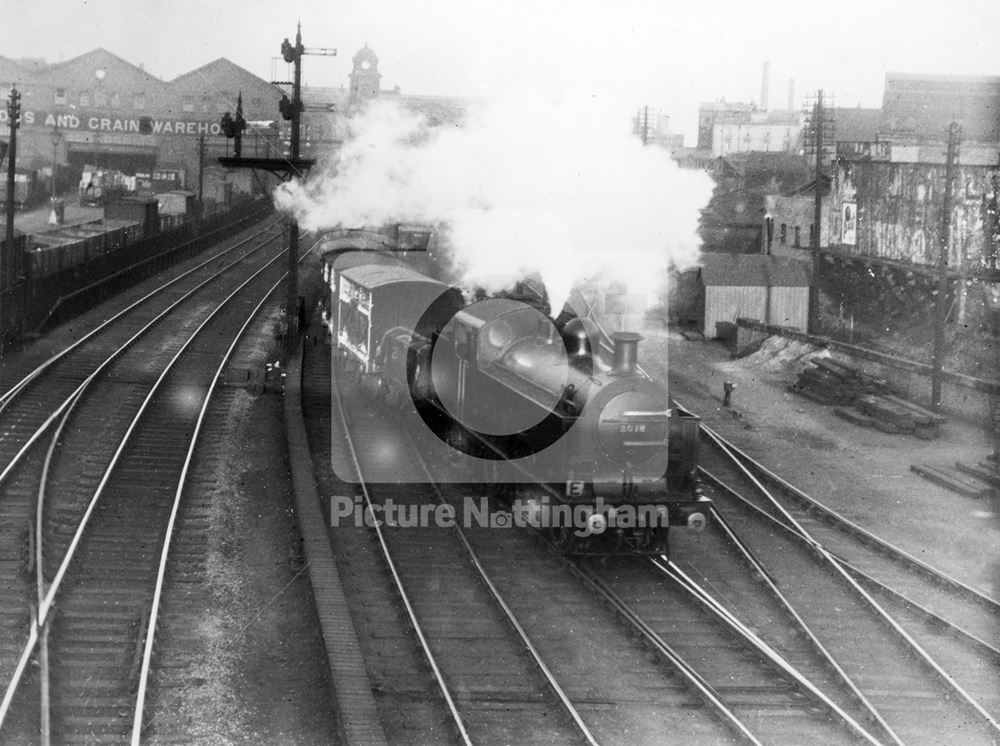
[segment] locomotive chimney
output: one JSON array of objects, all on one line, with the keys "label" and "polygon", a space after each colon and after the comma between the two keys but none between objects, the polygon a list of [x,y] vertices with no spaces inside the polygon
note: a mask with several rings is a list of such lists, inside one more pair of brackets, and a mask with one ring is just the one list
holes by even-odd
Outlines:
[{"label": "locomotive chimney", "polygon": [[632,332],[616,332],[613,336],[614,345],[613,358],[613,375],[632,375],[636,372],[638,342],[642,339],[642,335]]}]

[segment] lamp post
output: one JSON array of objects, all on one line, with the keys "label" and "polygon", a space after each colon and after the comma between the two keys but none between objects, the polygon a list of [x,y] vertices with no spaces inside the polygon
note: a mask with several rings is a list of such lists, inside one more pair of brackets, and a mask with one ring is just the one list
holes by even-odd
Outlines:
[{"label": "lamp post", "polygon": [[58,162],[58,146],[63,136],[56,123],[50,135],[53,147],[52,168],[50,182],[50,192],[51,210],[48,222],[52,225],[58,225],[62,223],[62,213],[57,196],[56,174]]},{"label": "lamp post", "polygon": [[57,124],[53,129],[50,136],[53,147],[52,167],[50,189],[53,201],[57,197],[56,184],[56,172],[58,160],[58,146],[62,138],[62,134]]},{"label": "lamp post", "polygon": [[[0,293],[15,281],[12,276],[10,258],[15,254],[14,199],[17,145],[17,131],[20,125],[20,103],[21,95],[13,85],[9,95],[7,109],[9,132],[9,141],[7,145],[6,152],[8,170],[7,177],[5,242],[0,247]],[[0,357],[2,353],[7,332],[4,313],[5,307],[0,305]]]}]

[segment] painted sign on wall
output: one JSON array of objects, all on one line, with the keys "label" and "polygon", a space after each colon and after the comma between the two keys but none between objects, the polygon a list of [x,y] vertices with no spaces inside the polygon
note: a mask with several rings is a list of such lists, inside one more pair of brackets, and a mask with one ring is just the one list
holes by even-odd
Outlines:
[{"label": "painted sign on wall", "polygon": [[[218,119],[210,121],[193,121],[162,119],[151,117],[138,117],[90,116],[73,113],[61,113],[57,114],[31,110],[24,110],[21,115],[21,124],[30,127],[41,127],[71,131],[81,131],[161,135],[165,134],[180,135],[221,135],[221,126]],[[0,112],[0,124],[5,124],[10,116],[5,107]],[[142,122],[143,118],[150,122],[150,132],[143,131]]]},{"label": "painted sign on wall", "polygon": [[857,205],[853,202],[843,202],[841,211],[842,215],[841,225],[842,229],[841,236],[841,242],[846,245],[853,246],[856,244]]},{"label": "painted sign on wall", "polygon": [[839,235],[842,248],[851,253],[895,261],[930,266],[934,265],[942,244],[948,249],[948,266],[974,268],[988,264],[991,243],[985,239],[985,226],[988,221],[987,208],[994,189],[994,179],[1000,171],[996,166],[958,166],[954,182],[948,241],[942,242],[940,235],[944,203],[945,169],[943,165],[922,163],[895,163],[868,161],[840,161],[835,176],[835,204],[831,216],[838,224],[833,235]]}]

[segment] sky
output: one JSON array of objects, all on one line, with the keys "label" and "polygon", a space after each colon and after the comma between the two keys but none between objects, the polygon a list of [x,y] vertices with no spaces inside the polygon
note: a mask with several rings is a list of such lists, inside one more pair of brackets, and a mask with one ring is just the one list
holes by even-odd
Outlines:
[{"label": "sky", "polygon": [[101,46],[167,81],[223,56],[265,79],[288,79],[287,67],[277,58],[283,37],[294,37],[296,23],[301,20],[305,47],[337,48],[336,58],[306,57],[303,81],[316,86],[346,86],[352,55],[366,43],[379,55],[383,89],[399,86],[404,93],[496,97],[527,88],[544,95],[581,94],[633,113],[640,106],[652,106],[671,116],[671,128],[693,145],[698,103],[719,99],[760,102],[762,62],[770,60],[770,109],[787,106],[789,78],[795,78],[795,107],[802,107],[804,95],[822,87],[838,106],[879,107],[886,72],[1000,75],[1000,56],[995,52],[1000,25],[1000,3],[995,0],[954,0],[948,3],[847,1],[816,5],[797,1],[676,3],[665,0],[513,0],[503,3],[479,0],[29,0],[0,0],[0,55],[13,58],[38,57],[58,63]]}]

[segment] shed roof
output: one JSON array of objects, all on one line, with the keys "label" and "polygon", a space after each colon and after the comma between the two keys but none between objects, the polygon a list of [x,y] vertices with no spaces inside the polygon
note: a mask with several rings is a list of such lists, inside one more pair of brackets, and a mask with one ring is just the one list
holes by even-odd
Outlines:
[{"label": "shed roof", "polygon": [[425,285],[447,290],[449,286],[432,279],[402,264],[367,264],[351,267],[340,272],[340,275],[354,283],[370,290],[388,286],[402,286]]},{"label": "shed roof", "polygon": [[769,255],[754,254],[704,253],[701,258],[701,267],[699,273],[702,283],[707,286],[810,287],[810,272],[804,263],[794,258]]}]

